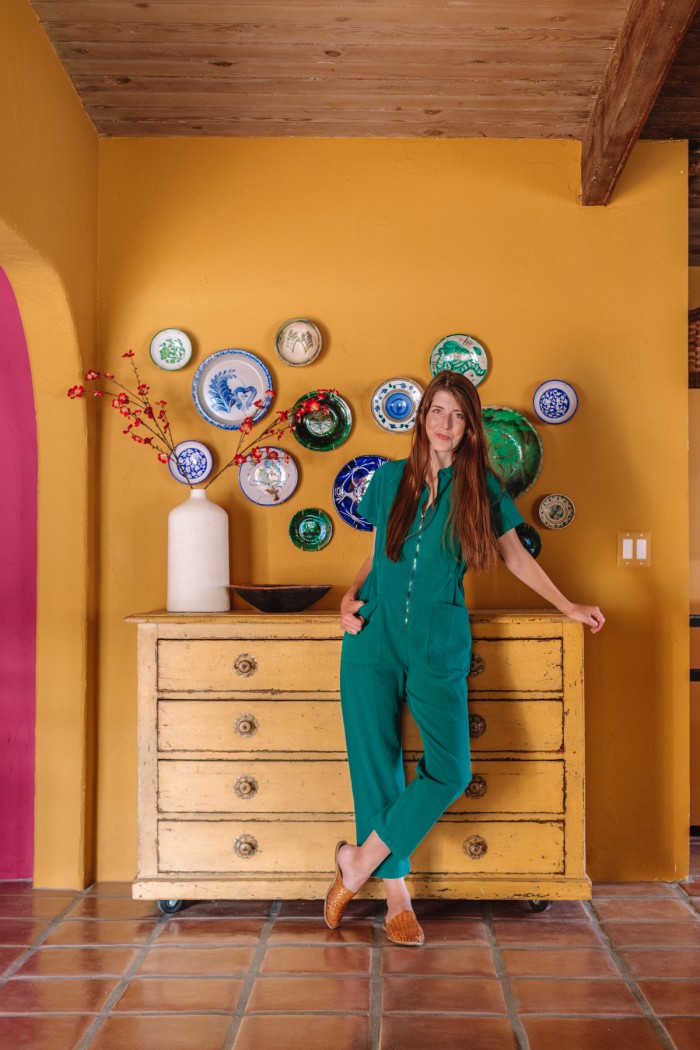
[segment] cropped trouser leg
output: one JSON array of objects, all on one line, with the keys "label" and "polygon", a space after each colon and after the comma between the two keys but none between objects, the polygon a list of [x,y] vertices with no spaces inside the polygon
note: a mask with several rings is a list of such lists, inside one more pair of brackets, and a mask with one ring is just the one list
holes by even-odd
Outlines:
[{"label": "cropped trouser leg", "polygon": [[[464,674],[438,675],[421,663],[405,671],[401,667],[354,664],[341,673],[342,706],[355,807],[358,843],[362,843],[373,829],[392,852],[372,873],[385,878],[398,878],[408,873],[410,855],[448,806],[459,796],[471,779],[466,682]],[[417,766],[415,778],[405,787],[401,748],[401,713],[403,692],[422,738],[424,753]]]}]

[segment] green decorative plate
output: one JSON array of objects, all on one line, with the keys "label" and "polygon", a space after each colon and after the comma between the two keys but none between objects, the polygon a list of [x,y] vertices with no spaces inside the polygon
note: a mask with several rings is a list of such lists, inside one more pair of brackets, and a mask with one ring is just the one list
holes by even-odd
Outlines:
[{"label": "green decorative plate", "polygon": [[502,478],[509,494],[514,498],[520,497],[534,484],[542,469],[543,451],[541,442],[535,427],[522,415],[511,408],[489,406],[482,409],[483,422],[489,445],[489,458],[494,469]]},{"label": "green decorative plate", "polygon": [[535,527],[527,523],[522,523],[516,527],[516,531],[521,543],[531,556],[536,559],[541,552],[542,546],[541,536]]},{"label": "green decorative plate", "polygon": [[330,517],[320,508],[306,508],[299,511],[292,517],[289,527],[289,534],[294,544],[301,549],[307,551],[319,551],[327,545],[332,537],[333,527]]},{"label": "green decorative plate", "polygon": [[483,381],[488,371],[488,360],[484,347],[471,336],[464,334],[453,334],[443,338],[434,346],[430,356],[430,370],[433,377],[443,370],[454,371],[462,374],[477,386]]},{"label": "green decorative plate", "polygon": [[[352,424],[352,415],[349,406],[338,394],[323,394],[328,411],[323,410],[306,414],[295,422],[293,433],[297,441],[304,447],[313,451],[330,451],[340,446],[349,436]],[[317,391],[310,391],[297,400],[292,411],[292,418],[303,402],[319,396]]]}]

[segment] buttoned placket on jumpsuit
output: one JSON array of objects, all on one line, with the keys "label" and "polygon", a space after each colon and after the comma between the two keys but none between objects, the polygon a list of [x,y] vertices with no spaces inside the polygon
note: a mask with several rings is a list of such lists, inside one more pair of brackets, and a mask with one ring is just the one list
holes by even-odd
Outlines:
[{"label": "buttoned placket on jumpsuit", "polygon": [[[358,594],[365,625],[358,635],[344,634],[341,661],[341,702],[355,811],[357,843],[362,844],[373,829],[392,852],[373,872],[374,877],[399,878],[410,872],[410,855],[447,807],[464,791],[471,778],[466,678],[471,660],[471,635],[462,582],[466,567],[464,561],[450,551],[444,537],[449,505],[453,466],[439,470],[434,504],[425,509],[430,495],[426,484],[398,563],[388,560],[385,551],[387,519],[406,461],[388,462],[376,471],[357,509],[377,529],[372,567]],[[402,757],[401,726],[404,697],[419,730],[424,748],[414,779],[406,787]],[[514,504],[490,475],[487,486],[491,503],[492,528],[499,536],[524,521]]]}]

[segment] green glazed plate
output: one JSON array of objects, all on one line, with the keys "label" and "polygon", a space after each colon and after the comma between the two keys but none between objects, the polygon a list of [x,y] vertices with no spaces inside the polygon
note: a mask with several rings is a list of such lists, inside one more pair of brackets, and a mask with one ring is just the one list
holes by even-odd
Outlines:
[{"label": "green glazed plate", "polygon": [[502,479],[509,494],[514,498],[521,496],[532,486],[538,477],[542,468],[543,450],[539,436],[535,428],[523,415],[512,409],[504,407],[487,406],[482,409],[483,424],[489,444],[489,456],[492,467]]},{"label": "green glazed plate", "polygon": [[522,523],[516,527],[516,531],[521,543],[531,556],[536,559],[541,552],[542,546],[542,541],[539,533],[535,527],[527,523]]},{"label": "green glazed plate", "polygon": [[[324,397],[328,412],[323,411],[305,414],[300,420],[295,422],[293,433],[297,441],[304,447],[313,451],[329,451],[338,448],[349,436],[352,424],[351,410],[345,401],[338,394],[325,394]],[[292,411],[292,418],[302,402],[318,396],[318,391],[310,391],[297,400]]]},{"label": "green glazed plate", "polygon": [[306,508],[299,511],[292,517],[289,527],[289,534],[294,544],[299,548],[306,551],[318,551],[325,547],[330,541],[332,537],[333,527],[330,517],[320,508]]},{"label": "green glazed plate", "polygon": [[488,360],[484,347],[471,336],[464,334],[453,334],[443,338],[434,346],[430,356],[430,371],[433,376],[444,370],[454,371],[462,374],[477,386],[483,381],[488,371]]}]

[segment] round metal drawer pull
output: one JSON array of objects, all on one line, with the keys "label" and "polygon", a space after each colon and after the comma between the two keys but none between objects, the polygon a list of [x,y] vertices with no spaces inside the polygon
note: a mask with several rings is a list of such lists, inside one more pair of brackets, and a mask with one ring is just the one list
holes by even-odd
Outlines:
[{"label": "round metal drawer pull", "polygon": [[239,677],[250,677],[257,671],[258,665],[257,661],[254,655],[247,653],[236,656],[234,663],[234,670]]},{"label": "round metal drawer pull", "polygon": [[249,737],[256,734],[259,724],[254,715],[246,713],[241,715],[235,720],[234,729],[237,734],[242,737]]},{"label": "round metal drawer pull", "polygon": [[474,677],[482,674],[485,670],[485,659],[480,653],[474,653],[472,656],[468,675]]},{"label": "round metal drawer pull", "polygon": [[234,785],[234,790],[238,797],[242,799],[247,800],[255,796],[258,790],[258,783],[255,778],[249,775],[243,775],[238,777]]},{"label": "round metal drawer pull", "polygon": [[259,848],[257,841],[252,835],[240,835],[235,840],[233,846],[234,851],[241,859],[247,859],[255,855]]},{"label": "round metal drawer pull", "polygon": [[479,859],[485,855],[488,849],[487,843],[485,839],[478,835],[472,835],[465,839],[463,845],[464,852],[473,859]]},{"label": "round metal drawer pull", "polygon": [[484,735],[487,728],[487,724],[485,719],[481,714],[469,714],[469,732],[470,738],[478,738]]},{"label": "round metal drawer pull", "polygon": [[485,778],[479,774],[475,774],[466,789],[465,792],[466,797],[476,799],[481,798],[487,793],[487,783]]}]

